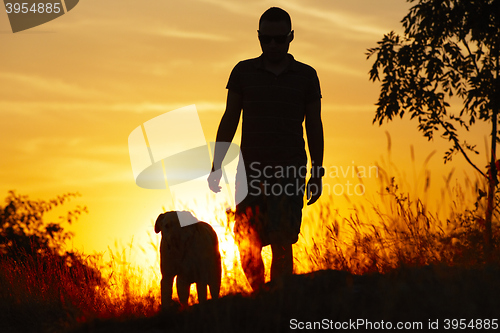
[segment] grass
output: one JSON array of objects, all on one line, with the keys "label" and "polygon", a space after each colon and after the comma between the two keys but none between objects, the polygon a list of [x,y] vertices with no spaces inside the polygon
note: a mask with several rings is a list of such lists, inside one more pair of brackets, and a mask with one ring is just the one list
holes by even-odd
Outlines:
[{"label": "grass", "polygon": [[[143,279],[144,272],[129,263],[132,247],[109,252],[111,260],[105,261],[98,255],[76,254],[63,260],[57,255],[44,256],[43,260],[30,257],[16,259],[0,257],[0,320],[3,332],[56,332],[60,331],[133,332],[162,330],[190,332],[211,331],[287,331],[289,318],[311,321],[327,318],[334,320],[365,318],[376,320],[415,320],[423,322],[435,318],[487,318],[500,313],[500,303],[492,295],[500,294],[499,272],[500,256],[498,215],[495,215],[493,261],[485,264],[480,218],[484,211],[484,199],[475,195],[484,185],[479,182],[467,184],[466,190],[458,186],[445,188],[451,207],[446,217],[441,217],[428,211],[425,201],[402,191],[395,178],[383,172],[380,181],[379,200],[368,205],[352,205],[350,217],[341,216],[332,203],[333,198],[323,199],[316,212],[304,219],[304,229],[299,241],[294,247],[296,274],[280,287],[274,287],[251,296],[238,261],[223,265],[222,299],[182,310],[178,309],[159,315],[160,304],[158,282]],[[221,221],[230,231],[233,220]],[[191,304],[196,302],[192,292]],[[269,263],[268,253],[264,260]]]}]

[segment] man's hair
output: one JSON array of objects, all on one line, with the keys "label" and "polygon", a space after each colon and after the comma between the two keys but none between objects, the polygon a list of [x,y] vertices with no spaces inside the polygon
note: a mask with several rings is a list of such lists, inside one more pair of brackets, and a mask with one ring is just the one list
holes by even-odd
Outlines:
[{"label": "man's hair", "polygon": [[259,21],[259,26],[260,28],[262,21],[277,22],[283,21],[288,25],[290,32],[291,30],[291,19],[289,14],[284,10],[280,8],[276,7],[271,7],[262,14]]}]

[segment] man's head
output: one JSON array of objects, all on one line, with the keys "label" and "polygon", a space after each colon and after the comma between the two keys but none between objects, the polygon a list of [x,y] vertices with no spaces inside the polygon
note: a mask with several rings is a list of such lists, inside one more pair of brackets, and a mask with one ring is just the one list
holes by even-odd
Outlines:
[{"label": "man's head", "polygon": [[263,13],[259,21],[259,31],[258,29],[259,38],[263,54],[271,62],[280,62],[285,58],[288,52],[290,42],[294,39],[294,33],[291,29],[291,20],[289,14],[281,8],[273,7]]}]

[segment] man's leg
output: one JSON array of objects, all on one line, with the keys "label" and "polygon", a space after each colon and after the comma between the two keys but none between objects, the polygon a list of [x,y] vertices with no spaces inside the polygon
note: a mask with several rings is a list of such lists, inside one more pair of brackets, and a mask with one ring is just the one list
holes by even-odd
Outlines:
[{"label": "man's leg", "polygon": [[262,244],[259,236],[255,229],[251,225],[251,220],[255,218],[251,208],[247,207],[245,214],[235,214],[236,222],[234,230],[236,243],[239,249],[241,262],[244,273],[254,292],[260,290],[265,282],[265,269],[261,253],[262,249]]},{"label": "man's leg", "polygon": [[269,197],[271,210],[271,220],[274,224],[272,227],[273,231],[270,234],[272,254],[271,275],[271,281],[278,281],[293,274],[293,255],[292,244],[297,243],[302,217],[303,200],[305,181],[302,177],[296,178],[292,177],[290,178],[278,179],[277,182],[284,191],[284,195],[280,196]]},{"label": "man's leg", "polygon": [[261,253],[262,248],[256,244],[252,244],[249,242],[244,246],[240,246],[239,248],[242,267],[248,281],[252,287],[253,291],[257,291],[261,289],[265,282],[265,277],[264,275],[265,269]]},{"label": "man's leg", "polygon": [[271,244],[272,253],[271,276],[271,281],[277,281],[281,280],[285,277],[293,274],[293,257],[292,244]]}]

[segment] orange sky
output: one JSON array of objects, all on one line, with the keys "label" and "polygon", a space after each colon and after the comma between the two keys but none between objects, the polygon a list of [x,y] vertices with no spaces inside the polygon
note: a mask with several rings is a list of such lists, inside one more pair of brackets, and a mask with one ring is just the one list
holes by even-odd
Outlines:
[{"label": "orange sky", "polygon": [[[386,155],[386,129],[392,136],[392,159],[410,184],[413,180],[409,146],[414,144],[417,170],[431,151],[437,150],[429,165],[437,192],[443,176],[456,167],[455,177],[462,178],[464,163],[458,155],[454,164],[444,166],[441,160],[448,143],[439,140],[429,143],[416,131],[417,124],[399,120],[381,127],[372,124],[380,84],[368,82],[368,73],[372,60],[366,61],[365,52],[391,30],[401,31],[400,21],[411,6],[403,0],[297,1],[187,0],[183,1],[104,1],[82,0],[71,12],[51,22],[26,31],[12,34],[5,11],[0,13],[0,119],[0,197],[12,189],[35,198],[47,199],[69,191],[83,194],[74,203],[88,206],[90,212],[75,225],[74,246],[87,252],[107,250],[117,241],[127,245],[134,237],[134,243],[146,247],[153,222],[168,200],[164,191],[142,189],[135,185],[130,162],[127,139],[133,129],[150,119],[179,107],[196,104],[206,140],[213,140],[224,109],[227,78],[237,61],[261,55],[256,33],[259,15],[271,6],[281,6],[291,14],[295,37],[289,50],[297,60],[310,64],[317,70],[322,85],[326,167],[372,166]],[[476,127],[468,140],[484,150],[485,127]],[[376,196],[377,186],[367,183],[367,195]],[[474,160],[482,167],[487,163],[484,155]],[[335,184],[347,180],[326,178],[326,183]]]}]

